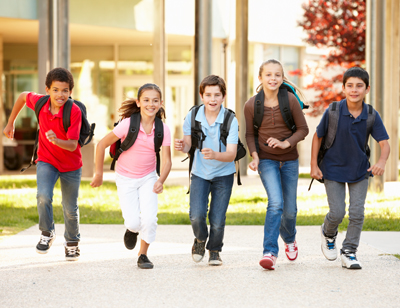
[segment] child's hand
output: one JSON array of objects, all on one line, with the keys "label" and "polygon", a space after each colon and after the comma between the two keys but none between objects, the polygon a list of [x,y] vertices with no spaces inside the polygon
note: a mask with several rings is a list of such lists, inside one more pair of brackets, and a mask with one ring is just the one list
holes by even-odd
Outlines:
[{"label": "child's hand", "polygon": [[176,151],[182,151],[183,153],[184,147],[184,140],[182,139],[175,139],[174,143],[174,147]]},{"label": "child's hand", "polygon": [[372,171],[373,176],[374,175],[381,176],[384,174],[385,168],[385,163],[379,160],[376,164],[370,167],[367,171]]},{"label": "child's hand", "polygon": [[91,181],[90,186],[94,187],[98,187],[102,185],[103,181],[103,176],[99,174],[95,174],[93,177],[92,182]]},{"label": "child's hand", "polygon": [[253,171],[257,171],[258,169],[259,162],[259,158],[253,158],[252,162],[249,163],[249,168]]},{"label": "child's hand", "polygon": [[315,179],[317,180],[321,180],[323,179],[323,175],[319,167],[317,166],[311,166],[310,176]]},{"label": "child's hand", "polygon": [[279,141],[278,139],[271,137],[265,142],[267,143],[269,147],[274,148],[278,148],[285,149],[290,147],[290,143],[287,140],[283,141]]},{"label": "child's hand", "polygon": [[12,124],[8,124],[4,129],[3,132],[6,137],[10,139],[13,139],[14,135],[14,126]]},{"label": "child's hand", "polygon": [[160,181],[156,181],[153,188],[153,192],[157,194],[159,194],[163,192],[163,185]]},{"label": "child's hand", "polygon": [[215,159],[216,155],[214,151],[211,149],[207,148],[203,148],[201,152],[203,154],[204,158],[204,159],[211,160]]},{"label": "child's hand", "polygon": [[50,130],[45,133],[45,134],[48,140],[55,145],[56,145],[58,139],[55,133],[51,130]]}]

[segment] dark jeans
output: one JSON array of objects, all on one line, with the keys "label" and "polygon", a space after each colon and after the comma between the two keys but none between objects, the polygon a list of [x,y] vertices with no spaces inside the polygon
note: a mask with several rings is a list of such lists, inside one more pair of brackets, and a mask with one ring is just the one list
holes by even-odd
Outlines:
[{"label": "dark jeans", "polygon": [[[192,175],[191,179],[190,194],[190,210],[189,214],[194,235],[199,241],[208,241],[206,248],[213,251],[222,251],[225,224],[226,216],[226,212],[228,207],[233,185],[234,174],[225,176],[217,177],[211,180],[206,180],[195,175]],[[210,233],[208,237],[207,218],[207,210],[210,224]],[[210,209],[208,212],[209,196],[211,192],[211,198]]]}]

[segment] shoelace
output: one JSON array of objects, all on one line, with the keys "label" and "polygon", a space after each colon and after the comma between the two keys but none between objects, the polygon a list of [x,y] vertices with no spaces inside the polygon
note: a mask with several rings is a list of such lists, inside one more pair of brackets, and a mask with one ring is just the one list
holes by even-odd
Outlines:
[{"label": "shoelace", "polygon": [[329,250],[331,250],[335,248],[335,239],[327,239],[327,246]]},{"label": "shoelace", "polygon": [[45,245],[49,245],[47,244],[51,241],[52,237],[44,236],[46,235],[41,235],[40,242],[40,244]]},{"label": "shoelace", "polygon": [[287,245],[289,252],[294,252],[295,250],[295,244],[293,243],[289,244],[287,244]]},{"label": "shoelace", "polygon": [[352,261],[357,261],[356,255],[353,253],[345,253],[344,255]]},{"label": "shoelace", "polygon": [[75,254],[77,250],[78,246],[66,246],[67,251],[68,249],[68,254]]}]

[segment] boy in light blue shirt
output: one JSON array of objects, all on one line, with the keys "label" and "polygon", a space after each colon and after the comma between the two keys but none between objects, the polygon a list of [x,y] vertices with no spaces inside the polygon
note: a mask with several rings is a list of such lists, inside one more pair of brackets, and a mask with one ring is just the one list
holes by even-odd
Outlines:
[{"label": "boy in light blue shirt", "polygon": [[[226,95],[226,88],[224,80],[220,77],[211,75],[203,79],[200,85],[200,94],[203,104],[198,110],[195,121],[200,123],[201,130],[205,138],[195,152],[191,175],[190,196],[190,218],[195,239],[192,249],[192,257],[195,262],[200,262],[204,257],[205,249],[209,250],[209,265],[221,265],[222,261],[219,254],[222,249],[226,215],[232,190],[234,175],[236,171],[234,161],[237,152],[238,136],[238,123],[235,117],[231,124],[227,141],[225,146],[220,139],[220,130],[224,119],[225,109],[222,105]],[[188,153],[192,145],[191,134],[191,113],[195,111],[192,109],[187,115],[183,126],[184,138],[175,140],[175,150]],[[207,227],[207,211],[210,224],[210,233]],[[211,192],[210,210],[208,212],[209,196]]]}]

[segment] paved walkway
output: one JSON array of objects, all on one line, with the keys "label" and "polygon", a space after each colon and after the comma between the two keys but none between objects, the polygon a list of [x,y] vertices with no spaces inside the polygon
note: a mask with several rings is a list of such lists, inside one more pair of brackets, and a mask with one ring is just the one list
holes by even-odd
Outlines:
[{"label": "paved walkway", "polygon": [[[363,266],[362,270],[343,270],[339,259],[332,262],[326,260],[321,253],[319,227],[298,227],[299,258],[296,262],[290,263],[283,254],[283,243],[280,242],[280,254],[275,272],[263,270],[258,264],[261,255],[263,231],[263,226],[227,226],[222,257],[224,264],[219,267],[210,267],[204,259],[199,265],[192,261],[190,253],[193,238],[190,225],[159,225],[156,242],[150,246],[149,256],[155,265],[153,270],[139,270],[136,265],[138,247],[131,251],[125,249],[122,240],[125,228],[121,225],[81,225],[81,259],[76,262],[64,262],[63,235],[63,225],[56,225],[57,238],[47,256],[37,254],[34,248],[38,240],[38,229],[37,225],[0,242],[0,307],[284,307],[399,307],[400,273],[400,260],[377,249],[362,240],[359,249],[358,256]],[[343,239],[344,233],[338,235],[339,244]]]},{"label": "paved walkway", "polygon": [[[262,251],[263,226],[227,226],[222,257],[224,264],[220,267],[209,267],[206,260],[198,264],[193,262],[190,255],[193,238],[191,227],[178,225],[159,225],[156,242],[150,246],[149,256],[155,265],[154,270],[139,270],[136,265],[138,247],[131,251],[126,250],[122,241],[124,230],[123,225],[81,225],[81,259],[77,262],[64,262],[63,234],[64,225],[56,225],[57,238],[47,256],[35,253],[35,246],[39,238],[37,225],[0,242],[0,307],[216,307],[338,307],[342,306],[357,307],[399,307],[398,295],[400,288],[400,260],[389,254],[400,254],[400,232],[363,232],[358,254],[364,268],[358,272],[341,268],[340,259],[330,262],[325,259],[320,250],[319,226],[305,227],[299,225],[297,239],[300,249],[299,259],[291,264],[283,254],[283,244],[280,240],[280,255],[275,272],[263,270],[258,264]],[[166,182],[170,185],[188,185],[187,170],[174,170]],[[251,174],[241,179],[244,185],[237,187],[235,178],[235,189],[262,185],[257,175]],[[307,192],[309,180],[300,179],[298,192]],[[316,182],[312,189],[312,193],[324,193],[324,186]],[[107,172],[104,179],[112,180],[115,174]],[[339,233],[338,243],[342,242],[345,233]],[[35,179],[34,172],[22,176]]]}]

